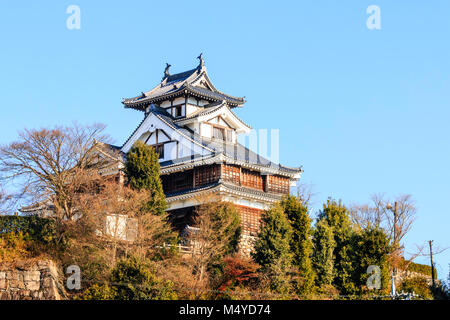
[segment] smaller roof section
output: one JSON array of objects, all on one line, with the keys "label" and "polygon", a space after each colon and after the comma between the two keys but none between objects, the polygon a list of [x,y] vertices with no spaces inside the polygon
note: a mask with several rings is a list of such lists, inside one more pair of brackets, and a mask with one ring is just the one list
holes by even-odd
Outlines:
[{"label": "smaller roof section", "polygon": [[162,81],[152,89],[146,92],[142,92],[141,95],[131,98],[127,98],[122,101],[126,108],[132,108],[137,110],[144,111],[147,106],[152,103],[156,104],[169,99],[186,94],[212,102],[219,102],[225,100],[231,108],[242,106],[245,102],[244,97],[235,97],[224,93],[218,90],[212,83],[207,73],[202,54],[198,58],[200,62],[196,68],[183,72],[175,74],[170,74],[170,64],[166,64]]},{"label": "smaller roof section", "polygon": [[209,104],[188,116],[174,121],[178,125],[182,126],[190,123],[203,122],[213,117],[220,116],[230,123],[235,130],[239,133],[247,133],[251,131],[251,127],[240,119],[231,109],[225,99],[222,101]]}]

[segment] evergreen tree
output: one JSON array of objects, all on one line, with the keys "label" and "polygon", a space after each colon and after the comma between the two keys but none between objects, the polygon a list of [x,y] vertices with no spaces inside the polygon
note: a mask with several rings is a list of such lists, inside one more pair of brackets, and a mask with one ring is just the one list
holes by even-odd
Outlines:
[{"label": "evergreen tree", "polygon": [[149,191],[151,195],[151,199],[148,205],[147,211],[157,215],[163,215],[167,207],[166,199],[165,198],[160,177],[160,171],[159,158],[153,147],[147,145],[140,141],[137,141],[133,146],[127,155],[127,159],[125,171],[128,178],[128,184],[134,189],[140,190],[145,189]]},{"label": "evergreen tree", "polygon": [[335,242],[336,246],[334,252],[334,270],[333,283],[342,294],[351,294],[356,291],[356,287],[353,281],[352,276],[354,267],[352,261],[352,235],[353,233],[347,208],[339,201],[339,203],[332,199],[328,199],[319,215],[319,220],[324,220],[333,229]]},{"label": "evergreen tree", "polygon": [[316,282],[318,286],[325,285],[331,285],[333,281],[334,260],[333,258],[334,252],[336,245],[334,237],[333,229],[328,225],[327,221],[323,219],[318,221],[315,228],[314,237],[313,243],[314,243],[313,265],[317,274]]},{"label": "evergreen tree", "polygon": [[271,289],[281,293],[287,293],[289,289],[288,280],[286,274],[292,264],[292,255],[290,247],[290,241],[292,234],[292,229],[281,205],[277,204],[265,213],[262,219],[262,226],[254,245],[255,250],[252,254],[253,259],[262,266],[262,271],[268,275],[271,283]]},{"label": "evergreen tree", "polygon": [[292,228],[292,236],[290,240],[290,247],[293,254],[293,262],[298,268],[301,274],[302,280],[298,287],[298,290],[300,294],[310,293],[314,286],[315,276],[312,266],[312,262],[311,258],[312,254],[311,227],[311,220],[308,214],[308,207],[297,198],[291,195],[287,195],[281,202],[281,204]]},{"label": "evergreen tree", "polygon": [[373,291],[375,294],[386,293],[388,289],[389,277],[389,270],[388,257],[390,250],[389,240],[388,236],[384,230],[376,227],[369,227],[356,234],[354,234],[352,242],[354,246],[353,252],[354,266],[353,276],[355,285],[359,293],[363,293],[366,289],[367,280],[370,274],[367,274],[367,268],[372,265],[379,267],[381,272],[380,277],[381,283],[380,291]]}]

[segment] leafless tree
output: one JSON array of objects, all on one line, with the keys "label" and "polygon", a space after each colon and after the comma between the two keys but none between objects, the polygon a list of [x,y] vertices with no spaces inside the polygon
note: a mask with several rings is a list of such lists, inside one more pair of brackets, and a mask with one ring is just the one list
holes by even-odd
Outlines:
[{"label": "leafless tree", "polygon": [[384,220],[383,214],[378,210],[374,207],[367,204],[362,205],[349,205],[349,211],[350,217],[353,224],[358,230],[363,230],[369,227],[382,227]]},{"label": "leafless tree", "polygon": [[11,214],[13,211],[15,203],[13,195],[12,195],[8,193],[0,186],[0,215],[2,215]]},{"label": "leafless tree", "polygon": [[[363,205],[352,205],[350,212],[351,218],[355,226],[359,229],[364,229],[370,226],[377,227],[385,229],[389,237],[391,246],[391,253],[390,255],[391,265],[396,268],[401,265],[405,265],[404,254],[404,247],[402,243],[403,239],[411,228],[414,221],[417,209],[414,201],[411,195],[400,195],[393,199],[388,199],[384,194],[374,194],[371,198],[371,203]],[[406,262],[407,266],[422,252],[423,248],[418,247],[416,252],[412,254],[410,258]]]},{"label": "leafless tree", "polygon": [[311,205],[312,198],[317,194],[313,192],[313,187],[315,187],[311,184],[305,183],[300,183],[297,187],[297,198],[306,205]]},{"label": "leafless tree", "polygon": [[[388,199],[382,194],[376,194],[371,197],[371,204],[361,205],[356,205],[352,206],[351,215],[352,221],[361,228],[363,229],[369,225],[379,227],[385,228],[394,246],[399,244],[411,228],[414,221],[417,209],[415,203],[411,195],[401,195],[392,200]],[[397,207],[393,208],[395,203],[397,203]],[[396,243],[394,244],[394,237]]]},{"label": "leafless tree", "polygon": [[137,256],[143,258],[147,257],[153,253],[157,248],[175,236],[169,223],[166,215],[157,215],[147,212],[146,207],[150,200],[150,193],[145,190],[138,191],[113,181],[106,181],[101,185],[100,190],[96,193],[85,193],[78,198],[78,207],[83,214],[96,218],[99,238],[108,243],[111,251],[111,265],[115,265],[118,249],[126,253],[132,253]]},{"label": "leafless tree", "polygon": [[98,179],[98,169],[103,162],[96,151],[98,141],[108,142],[108,137],[103,134],[105,126],[100,124],[85,126],[75,124],[70,127],[56,127],[52,129],[30,130],[25,130],[19,133],[19,139],[11,144],[0,146],[0,180],[6,182],[20,185],[18,194],[32,203],[43,201],[51,201],[54,207],[54,218],[58,220],[68,220],[73,219],[76,213],[75,206],[75,198],[83,189],[88,188]]}]

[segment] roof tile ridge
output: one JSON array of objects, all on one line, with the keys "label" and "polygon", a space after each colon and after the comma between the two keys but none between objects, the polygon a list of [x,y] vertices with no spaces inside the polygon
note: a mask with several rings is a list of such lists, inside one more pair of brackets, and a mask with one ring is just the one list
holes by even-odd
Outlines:
[{"label": "roof tile ridge", "polygon": [[149,116],[152,112],[149,112],[138,125],[132,133],[123,144],[120,148],[121,151],[123,148],[129,141],[143,123]]}]

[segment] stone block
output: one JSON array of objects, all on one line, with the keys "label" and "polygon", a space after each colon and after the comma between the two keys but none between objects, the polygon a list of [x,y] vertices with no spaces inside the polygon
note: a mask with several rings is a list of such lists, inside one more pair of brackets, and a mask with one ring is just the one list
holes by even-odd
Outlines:
[{"label": "stone block", "polygon": [[23,274],[23,280],[26,281],[40,281],[40,275],[41,275],[39,271],[25,271]]},{"label": "stone block", "polygon": [[7,283],[6,279],[0,279],[0,290],[6,290],[7,288]]},{"label": "stone block", "polygon": [[40,289],[40,281],[25,281],[24,283],[25,287],[27,290],[36,291]]},{"label": "stone block", "polygon": [[11,298],[9,292],[5,291],[1,292],[0,293],[0,300],[10,300]]},{"label": "stone block", "polygon": [[47,288],[51,287],[55,285],[54,280],[50,277],[45,277],[42,282],[42,286],[45,288]]},{"label": "stone block", "polygon": [[25,289],[25,285],[23,281],[19,280],[17,280],[13,279],[15,280],[10,280],[9,283],[9,287],[10,285],[11,289]]},{"label": "stone block", "polygon": [[13,272],[12,276],[12,280],[19,281],[23,281],[23,272],[19,272],[15,271],[17,272]]}]

